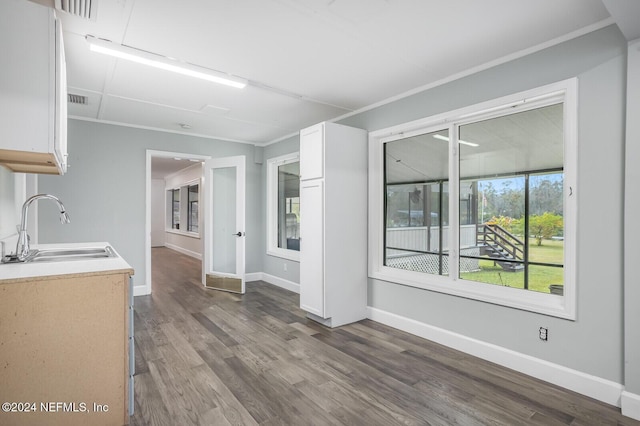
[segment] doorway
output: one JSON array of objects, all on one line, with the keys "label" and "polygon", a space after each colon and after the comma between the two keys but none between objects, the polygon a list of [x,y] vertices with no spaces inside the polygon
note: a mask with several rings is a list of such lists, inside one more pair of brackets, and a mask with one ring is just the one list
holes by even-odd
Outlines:
[{"label": "doorway", "polygon": [[[151,247],[161,245],[174,249],[170,244],[157,237],[162,229],[166,235],[181,235],[192,236],[197,230],[198,240],[198,250],[178,249],[184,253],[202,259],[202,283],[207,287],[244,294],[245,289],[244,280],[245,260],[245,190],[246,156],[227,157],[212,159],[208,156],[164,151],[146,150],[146,209],[145,232],[145,285],[142,291],[136,292],[135,296],[151,294],[152,290]],[[191,181],[180,184],[177,200],[180,207],[176,208],[176,189],[166,185],[170,178],[183,169],[188,169],[197,163],[201,165],[197,172],[191,172]],[[194,230],[193,212],[194,206],[199,218],[204,218]],[[156,219],[152,219],[152,215],[157,213],[158,206],[163,209],[160,213],[162,223],[158,224]],[[158,181],[161,176],[165,182],[162,188]],[[162,190],[162,195],[158,195],[158,190]]]},{"label": "doorway", "polygon": [[[167,199],[166,185],[164,183],[166,177],[205,162],[211,156],[166,151],[146,150],[146,190],[145,247],[145,285],[142,291],[138,290],[135,295],[146,295],[152,293],[152,261],[151,250],[152,246],[166,246],[180,251],[193,257],[201,256],[205,234],[203,230],[199,230],[199,238],[189,238],[191,226],[189,226],[188,213],[180,230],[180,224],[173,221],[172,225],[168,224],[167,217],[171,218],[172,201]],[[191,241],[192,246],[181,249],[171,241],[167,242],[166,235],[171,235],[171,238],[179,238],[183,236]],[[194,174],[192,183],[202,187],[202,174],[200,166],[200,171]],[[187,184],[184,191],[184,204],[189,204],[191,195]],[[198,214],[204,214],[204,211],[199,211]]]}]

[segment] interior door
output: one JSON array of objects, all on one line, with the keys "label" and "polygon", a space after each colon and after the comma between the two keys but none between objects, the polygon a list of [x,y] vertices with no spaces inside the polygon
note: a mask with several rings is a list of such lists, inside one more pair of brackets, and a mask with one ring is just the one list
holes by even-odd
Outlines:
[{"label": "interior door", "polygon": [[208,288],[244,294],[245,288],[245,170],[246,156],[236,156],[206,160],[204,164],[204,196],[205,216],[204,243],[204,254],[202,282]]}]

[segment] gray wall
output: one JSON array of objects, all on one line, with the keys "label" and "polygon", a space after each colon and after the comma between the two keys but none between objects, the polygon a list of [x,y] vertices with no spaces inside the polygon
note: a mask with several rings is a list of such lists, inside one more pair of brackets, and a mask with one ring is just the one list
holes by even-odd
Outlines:
[{"label": "gray wall", "polygon": [[[372,131],[441,113],[573,77],[579,78],[579,127],[578,182],[579,186],[577,268],[578,303],[576,321],[570,321],[373,279],[369,280],[368,305],[392,313],[571,368],[618,383],[624,383],[623,360],[624,341],[623,298],[623,243],[625,95],[626,85],[626,43],[616,26],[611,26],[576,39],[345,119],[341,123]],[[268,151],[281,153],[298,150],[296,138],[268,147]],[[541,325],[549,328],[549,342],[538,340],[538,329]],[[630,308],[636,313],[627,316],[636,318],[640,305],[635,301]],[[271,274],[282,276],[276,263]]]},{"label": "gray wall", "polygon": [[[373,130],[446,111],[576,76],[579,80],[578,194],[577,321],[570,321],[375,280],[369,282],[369,305],[425,323],[623,384],[623,295],[622,291],[623,227],[624,110],[625,94],[626,43],[616,27],[609,27],[602,30],[419,94],[344,121],[349,124]],[[549,327],[549,342],[538,340],[539,326]]]},{"label": "gray wall", "polygon": [[627,77],[628,75],[627,102],[626,166],[625,227],[625,289],[624,293],[625,309],[625,390],[640,396],[640,281],[637,264],[640,259],[640,221],[637,216],[640,211],[640,192],[637,185],[640,181],[640,108],[640,39],[629,45]]},{"label": "gray wall", "polygon": [[236,155],[247,155],[246,272],[261,272],[262,268],[264,226],[261,207],[263,190],[261,180],[262,166],[254,162],[254,146],[250,145],[90,122],[69,120],[68,139],[68,148],[70,155],[70,168],[64,176],[38,176],[39,191],[56,195],[64,202],[73,222],[63,226],[59,224],[54,206],[49,203],[40,203],[39,218],[39,243],[109,241],[135,270],[135,285],[142,286],[145,282],[145,174],[147,149],[222,157]]}]

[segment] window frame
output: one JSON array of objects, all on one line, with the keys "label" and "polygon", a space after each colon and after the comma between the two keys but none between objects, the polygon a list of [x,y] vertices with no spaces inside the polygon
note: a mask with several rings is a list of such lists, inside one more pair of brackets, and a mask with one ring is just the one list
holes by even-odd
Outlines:
[{"label": "window frame", "polygon": [[[578,151],[577,132],[577,77],[491,100],[467,107],[372,132],[369,137],[369,277],[376,279],[538,313],[571,320],[576,320],[576,310],[577,206],[577,155]],[[556,103],[560,100],[563,104],[564,132],[564,181],[563,185],[565,226],[564,295],[556,295],[465,280],[459,277],[459,159],[457,145],[459,127],[470,123],[529,110]],[[385,217],[384,184],[384,144],[396,140],[449,128],[449,227],[450,266],[448,276],[433,275],[384,266]]]},{"label": "window frame", "polygon": [[[195,182],[186,186],[187,190],[187,227],[186,231],[190,233],[199,233],[199,226],[200,222],[199,211],[199,207],[197,212],[198,216],[198,219],[195,225],[198,231],[193,231],[193,224],[191,219],[192,215],[193,208],[193,204],[199,205],[200,191],[200,182]],[[191,198],[192,191],[190,189],[194,187],[198,188],[197,189],[196,194],[198,194],[198,199],[194,201]]]},{"label": "window frame", "polygon": [[268,159],[267,164],[266,194],[267,198],[266,202],[267,208],[267,243],[266,252],[268,255],[299,262],[300,260],[300,252],[298,251],[278,247],[278,169],[280,166],[300,161],[300,156],[299,152],[295,152]]},{"label": "window frame", "polygon": [[[182,205],[181,200],[181,188],[174,188],[169,190],[171,193],[171,197],[170,208],[171,214],[170,229],[173,231],[180,231],[181,214],[181,209]],[[178,217],[179,219],[176,224],[175,217],[175,208],[176,198],[175,196],[177,192]]]},{"label": "window frame", "polygon": [[[189,201],[189,187],[198,185],[199,191],[202,187],[201,183],[201,179],[193,179],[188,181],[181,183],[176,186],[169,186],[165,188],[167,213],[165,232],[194,238],[200,238],[201,218],[199,214],[198,221],[198,231],[188,231],[189,223],[190,204]],[[173,228],[174,224],[173,215],[173,194],[175,190],[179,191],[179,204],[180,224],[186,227],[186,229],[181,228],[177,229]]]}]

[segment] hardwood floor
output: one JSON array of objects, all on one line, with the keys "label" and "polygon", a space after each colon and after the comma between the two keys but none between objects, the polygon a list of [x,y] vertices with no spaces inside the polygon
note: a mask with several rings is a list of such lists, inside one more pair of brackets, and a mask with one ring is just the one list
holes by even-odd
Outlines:
[{"label": "hardwood floor", "polygon": [[153,295],[135,298],[136,360],[134,425],[439,425],[463,424],[468,425],[636,425],[640,423],[622,416],[619,409],[369,320],[331,330],[308,320],[300,309],[298,295],[263,282],[249,283],[244,296],[204,289],[200,283],[200,261],[165,248],[153,248]]}]

